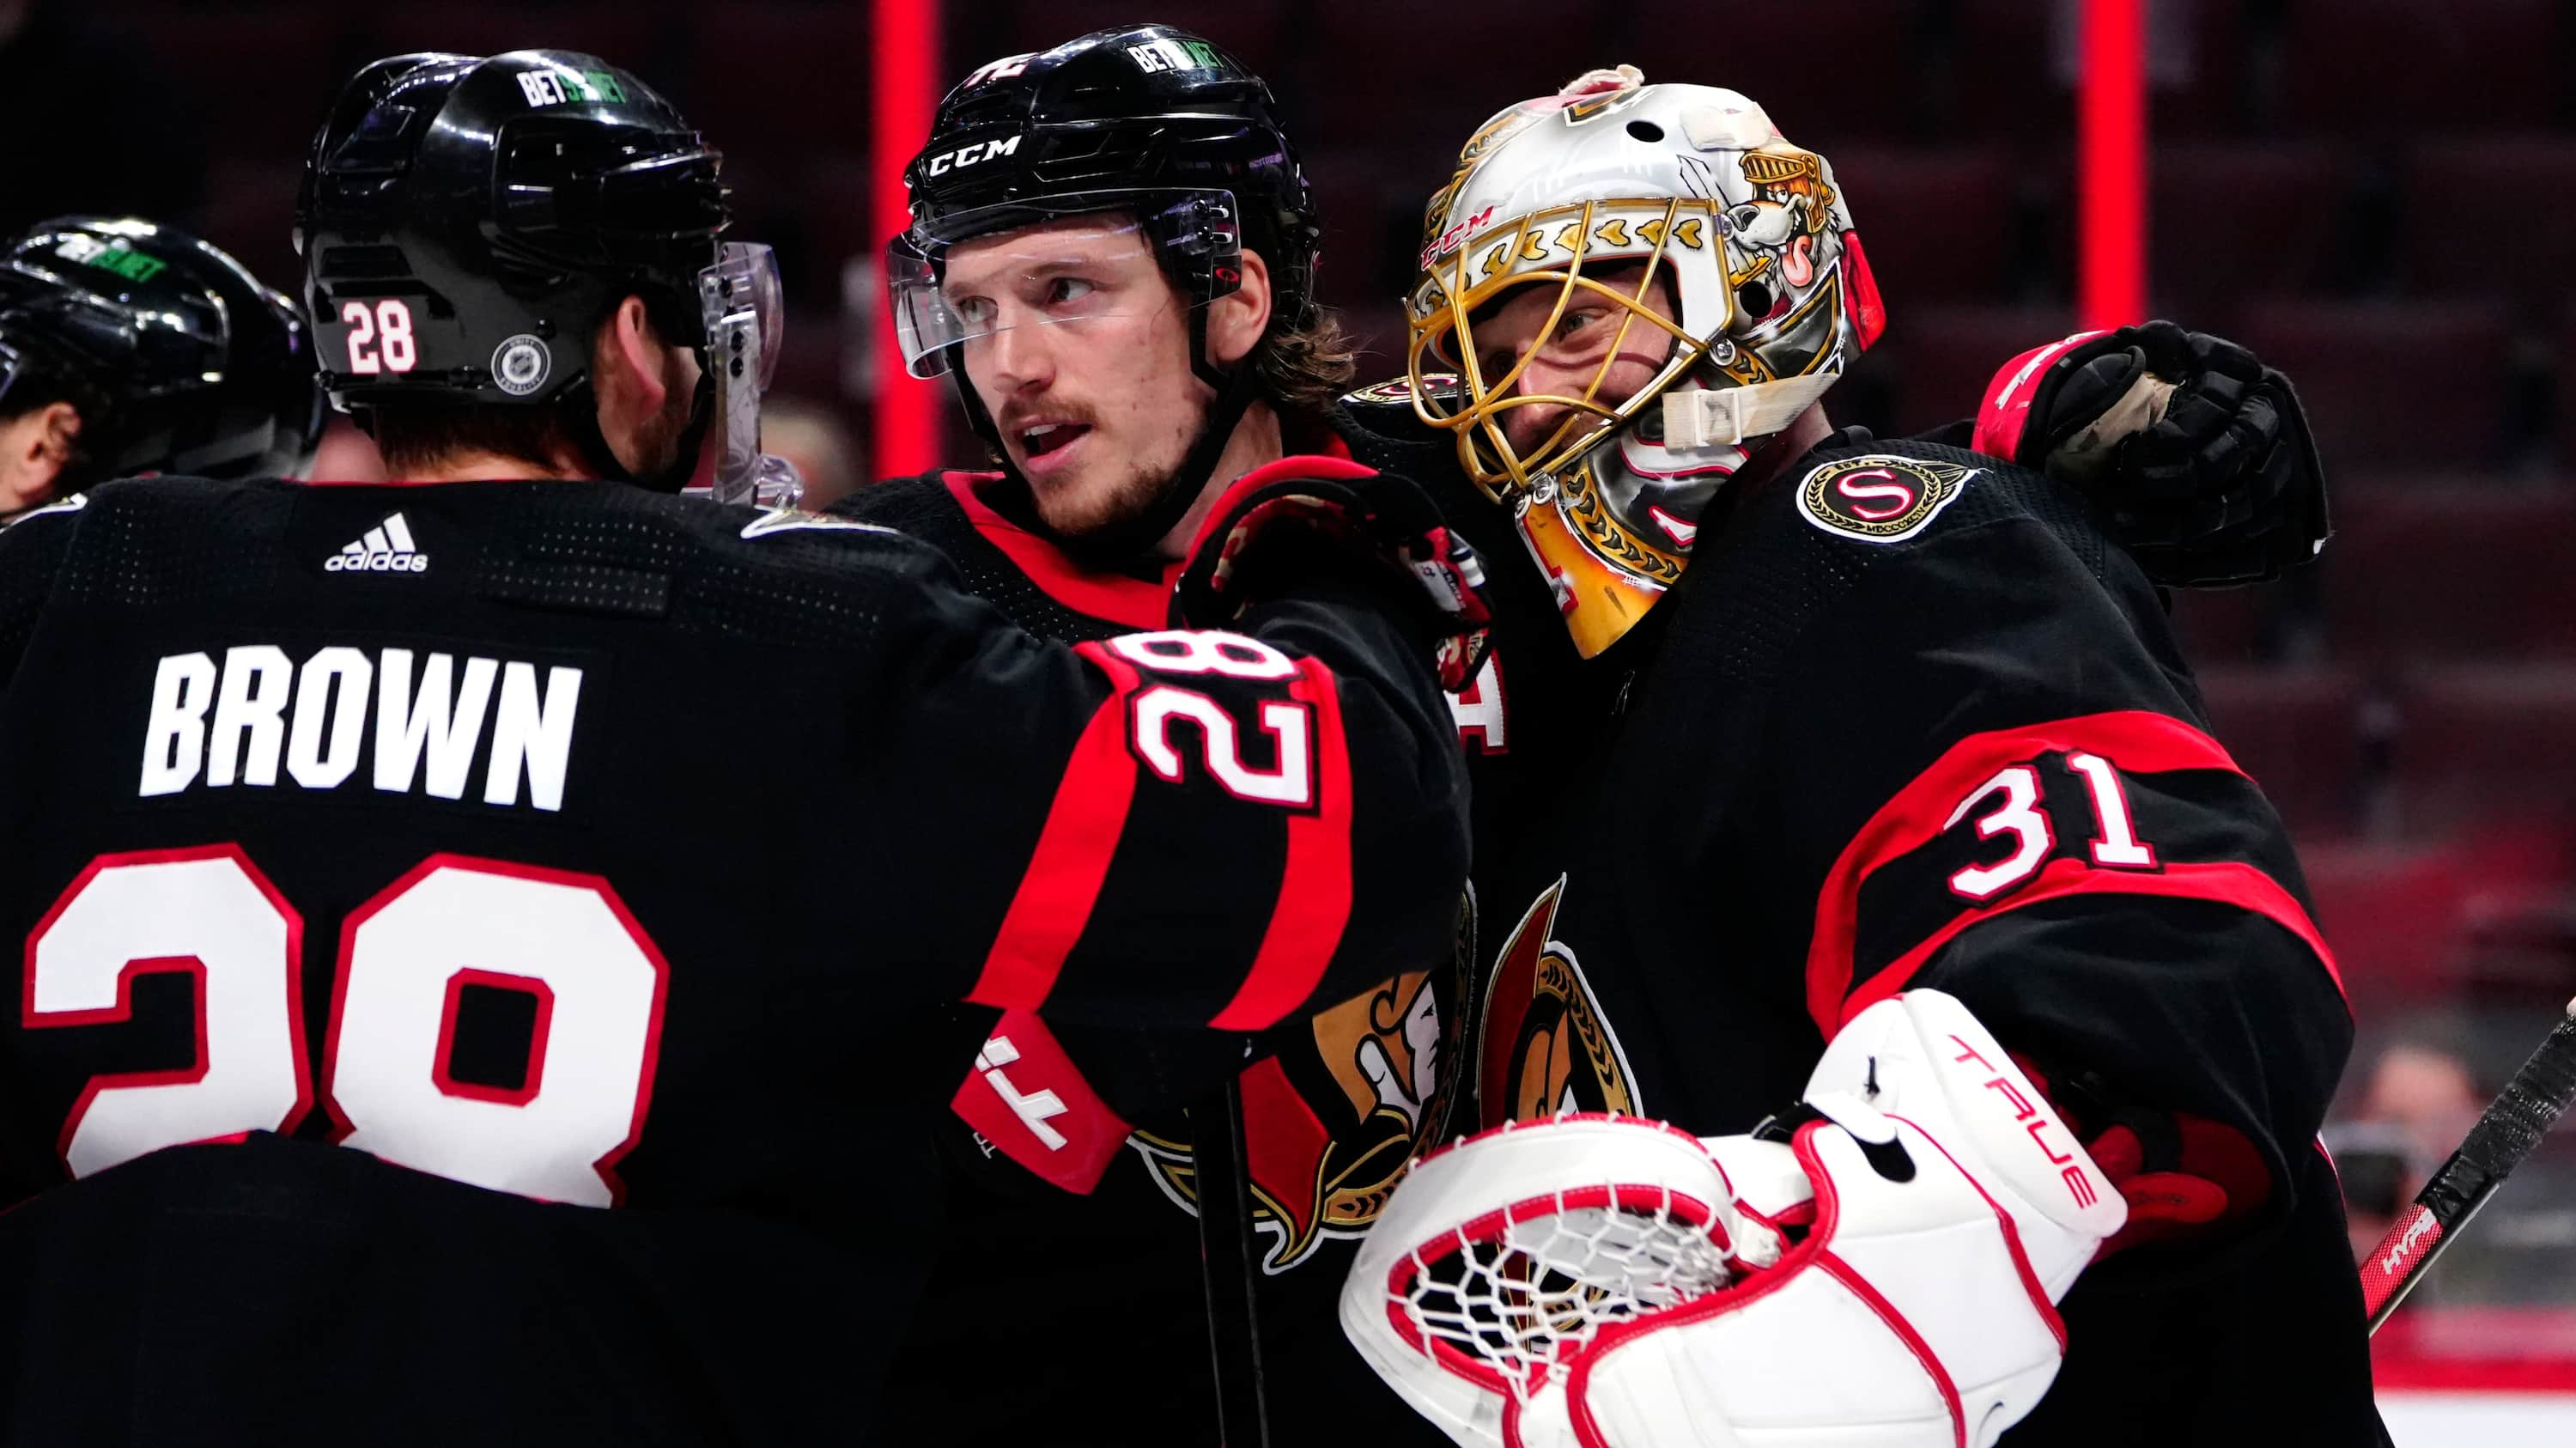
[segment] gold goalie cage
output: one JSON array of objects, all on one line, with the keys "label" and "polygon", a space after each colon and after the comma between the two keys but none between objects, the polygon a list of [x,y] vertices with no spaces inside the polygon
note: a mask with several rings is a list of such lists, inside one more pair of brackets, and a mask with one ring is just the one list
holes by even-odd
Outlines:
[{"label": "gold goalie cage", "polygon": [[[1610,434],[1706,357],[1725,329],[1731,288],[1725,285],[1723,202],[1702,199],[1593,200],[1535,211],[1523,217],[1509,232],[1469,238],[1448,256],[1431,259],[1408,302],[1408,367],[1417,412],[1425,422],[1452,433],[1462,465],[1477,486],[1498,502],[1512,499]],[[1625,314],[1581,392],[1516,393],[1533,359],[1541,356],[1580,289],[1618,305]],[[1556,299],[1533,345],[1497,377],[1487,378],[1473,334],[1477,319],[1512,288],[1546,282],[1557,284]],[[1599,396],[1631,330],[1641,318],[1677,344],[1657,374],[1630,396],[1606,404]],[[1501,422],[1513,408],[1565,407],[1563,419],[1525,455],[1510,442]],[[1670,271],[1685,314],[1704,299],[1717,311],[1703,338],[1645,302],[1656,280]],[[1585,274],[1586,262],[1645,259],[1634,286],[1612,285]],[[1679,263],[1667,267],[1668,256],[1712,260],[1719,284],[1702,288]],[[1463,384],[1454,394],[1424,385],[1428,372],[1454,370]]]}]

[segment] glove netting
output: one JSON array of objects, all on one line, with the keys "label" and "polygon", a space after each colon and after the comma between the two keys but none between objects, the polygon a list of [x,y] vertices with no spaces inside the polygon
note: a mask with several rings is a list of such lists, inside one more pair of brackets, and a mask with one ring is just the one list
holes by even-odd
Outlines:
[{"label": "glove netting", "polygon": [[1413,1248],[1391,1280],[1390,1298],[1434,1355],[1502,1387],[1522,1402],[1608,1326],[1705,1295],[1730,1282],[1729,1252],[1710,1232],[1704,1206],[1663,1187],[1599,1185],[1557,1191],[1467,1224]]}]

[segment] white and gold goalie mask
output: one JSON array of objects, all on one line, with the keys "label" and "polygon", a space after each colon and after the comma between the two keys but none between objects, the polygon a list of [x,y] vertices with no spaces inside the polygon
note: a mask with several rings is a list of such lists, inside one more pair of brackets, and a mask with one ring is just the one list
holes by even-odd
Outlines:
[{"label": "white and gold goalie mask", "polygon": [[1428,204],[1420,276],[1408,300],[1408,369],[1417,412],[1454,435],[1461,462],[1480,489],[1516,510],[1520,531],[1553,585],[1578,649],[1592,657],[1625,633],[1679,576],[1709,500],[1764,442],[1807,410],[1883,327],[1883,313],[1840,189],[1825,158],[1787,143],[1758,104],[1729,89],[1644,82],[1632,66],[1589,74],[1555,95],[1511,107],[1485,123],[1463,148],[1456,176]]}]

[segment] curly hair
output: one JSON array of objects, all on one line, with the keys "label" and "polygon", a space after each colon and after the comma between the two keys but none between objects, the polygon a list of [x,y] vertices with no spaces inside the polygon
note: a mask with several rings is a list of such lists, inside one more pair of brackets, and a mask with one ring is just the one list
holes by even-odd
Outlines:
[{"label": "curly hair", "polygon": [[1358,346],[1334,309],[1313,305],[1301,319],[1284,325],[1275,320],[1255,349],[1251,360],[1266,398],[1284,410],[1309,417],[1320,416],[1325,408],[1347,391],[1357,371]]}]

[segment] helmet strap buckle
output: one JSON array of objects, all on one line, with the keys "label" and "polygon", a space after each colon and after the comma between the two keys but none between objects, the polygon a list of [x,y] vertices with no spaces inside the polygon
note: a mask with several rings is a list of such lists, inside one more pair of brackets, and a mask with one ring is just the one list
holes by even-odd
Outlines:
[{"label": "helmet strap buckle", "polygon": [[1686,388],[1666,392],[1662,400],[1664,447],[1687,451],[1723,446],[1738,447],[1749,441],[1781,431],[1820,399],[1840,377],[1835,373],[1822,373],[1726,388]]}]

